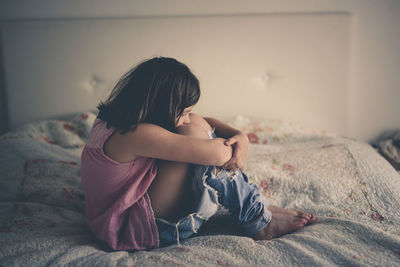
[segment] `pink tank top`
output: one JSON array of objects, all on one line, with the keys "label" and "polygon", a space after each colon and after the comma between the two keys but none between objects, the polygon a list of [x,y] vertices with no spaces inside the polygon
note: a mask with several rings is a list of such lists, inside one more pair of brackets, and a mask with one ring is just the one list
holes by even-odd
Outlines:
[{"label": "pink tank top", "polygon": [[140,157],[131,162],[125,163],[120,163],[107,156],[103,150],[104,143],[116,129],[112,127],[108,130],[104,121],[97,118],[89,134],[88,140],[82,152],[81,159],[81,175],[82,183],[85,194],[85,214],[87,223],[96,237],[105,242],[114,250],[144,250],[159,247],[159,239],[154,216],[147,190],[156,175],[157,167],[155,159]]}]

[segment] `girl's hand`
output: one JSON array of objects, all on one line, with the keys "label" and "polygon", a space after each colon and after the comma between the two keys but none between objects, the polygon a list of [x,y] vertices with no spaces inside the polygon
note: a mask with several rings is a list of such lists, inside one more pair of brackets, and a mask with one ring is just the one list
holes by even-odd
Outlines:
[{"label": "girl's hand", "polygon": [[248,152],[248,148],[249,140],[246,133],[242,132],[238,133],[240,134],[235,135],[230,138],[226,140],[224,144],[228,146],[232,146],[233,150],[233,154],[230,160],[225,163],[222,167],[222,168],[235,171],[239,169],[243,172],[246,172]]}]

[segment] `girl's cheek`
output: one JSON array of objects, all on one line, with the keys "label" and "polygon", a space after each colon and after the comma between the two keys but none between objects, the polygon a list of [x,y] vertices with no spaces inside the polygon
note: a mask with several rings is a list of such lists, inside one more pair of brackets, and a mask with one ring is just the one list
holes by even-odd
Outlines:
[{"label": "girl's cheek", "polygon": [[184,121],[185,124],[189,124],[190,122],[190,117],[188,116],[187,115]]},{"label": "girl's cheek", "polygon": [[179,118],[180,119],[176,122],[175,127],[177,128],[182,125],[182,118],[183,117]]}]

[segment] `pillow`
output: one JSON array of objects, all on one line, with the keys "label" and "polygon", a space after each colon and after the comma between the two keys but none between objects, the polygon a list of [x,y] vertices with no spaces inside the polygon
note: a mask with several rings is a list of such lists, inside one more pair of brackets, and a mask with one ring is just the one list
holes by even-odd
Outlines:
[{"label": "pillow", "polygon": [[315,129],[306,127],[300,124],[287,121],[277,120],[265,120],[261,121],[241,115],[239,115],[233,120],[227,123],[235,128],[247,133],[250,143],[257,144],[287,143],[294,142],[315,140],[318,137],[338,137],[337,135],[322,129]]}]

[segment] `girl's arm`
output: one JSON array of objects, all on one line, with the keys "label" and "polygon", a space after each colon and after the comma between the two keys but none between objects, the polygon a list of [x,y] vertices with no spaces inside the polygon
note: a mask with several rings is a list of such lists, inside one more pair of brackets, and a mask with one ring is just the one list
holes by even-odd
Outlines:
[{"label": "girl's arm", "polygon": [[231,159],[222,166],[223,168],[236,171],[237,169],[241,169],[244,172],[246,172],[248,152],[248,148],[249,140],[246,133],[238,130],[231,127],[225,123],[214,118],[204,117],[205,120],[215,129],[216,135],[229,139],[225,141],[225,144],[233,147],[234,151]]},{"label": "girl's arm", "polygon": [[225,139],[221,138],[209,139],[198,138],[174,133],[154,124],[144,123],[140,123],[136,129],[125,134],[121,135],[119,147],[121,147],[134,158],[141,156],[146,157],[162,159],[172,161],[183,162],[206,165],[222,166],[232,158],[232,147],[224,144]]},{"label": "girl's arm", "polygon": [[216,135],[227,139],[232,137],[241,133],[240,131],[231,127],[227,124],[221,121],[214,118],[207,117],[203,117],[211,126],[211,127],[215,128]]}]

